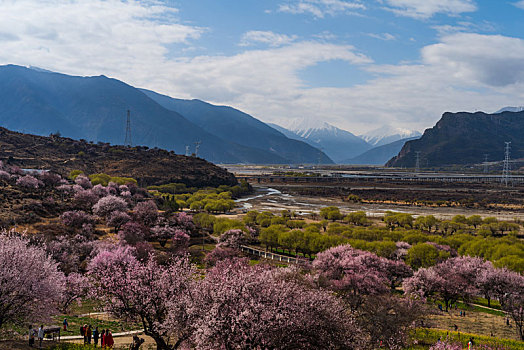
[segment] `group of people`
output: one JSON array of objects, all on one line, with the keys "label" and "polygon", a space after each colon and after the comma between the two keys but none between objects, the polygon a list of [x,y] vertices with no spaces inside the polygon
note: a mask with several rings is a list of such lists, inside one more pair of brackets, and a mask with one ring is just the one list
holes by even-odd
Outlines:
[{"label": "group of people", "polygon": [[30,347],[33,347],[35,343],[35,337],[37,337],[39,342],[39,348],[43,347],[42,346],[42,342],[45,334],[44,327],[42,324],[38,329],[39,330],[35,330],[31,324],[29,327],[29,343]]},{"label": "group of people", "polygon": [[100,332],[97,326],[93,331],[92,326],[86,324],[80,328],[80,333],[84,338],[84,344],[91,344],[92,339],[95,346],[98,346],[98,341],[101,340],[100,346],[103,348],[113,348],[114,342],[112,334],[110,330],[108,329],[103,330]]}]

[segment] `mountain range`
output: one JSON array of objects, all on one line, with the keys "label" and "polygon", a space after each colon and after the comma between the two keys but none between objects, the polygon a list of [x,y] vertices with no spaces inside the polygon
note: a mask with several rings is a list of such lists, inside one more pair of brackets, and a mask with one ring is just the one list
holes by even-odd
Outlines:
[{"label": "mountain range", "polygon": [[511,159],[524,158],[524,111],[515,112],[504,111],[500,113],[488,114],[483,112],[469,113],[465,112],[453,113],[444,113],[440,119],[433,128],[426,129],[423,136],[419,139],[406,142],[399,154],[388,162],[386,166],[399,167],[414,167],[416,162],[416,155],[418,151],[421,165],[430,167],[463,164],[476,164],[484,162],[484,155],[488,153],[490,161],[503,161],[505,152],[505,142],[511,142]]},{"label": "mountain range", "polygon": [[388,144],[404,139],[411,139],[420,137],[422,135],[419,131],[396,127],[389,125],[386,125],[358,136],[367,142],[374,147],[376,147]]},{"label": "mountain range", "polygon": [[406,141],[417,138],[421,135],[418,131],[396,128],[389,126],[377,129],[364,135],[358,136],[322,121],[299,119],[294,119],[287,123],[286,127],[274,124],[268,124],[288,137],[306,142],[315,147],[322,150],[332,159],[337,163],[342,164],[377,165],[383,165],[390,159],[398,153]]},{"label": "mountain range", "polygon": [[418,139],[418,137],[407,138],[398,140],[393,142],[375,147],[367,151],[356,157],[345,160],[341,163],[345,164],[366,165],[383,165],[387,163],[390,159],[398,154],[401,150],[406,142],[413,140]]},{"label": "mountain range", "polygon": [[[0,126],[17,131],[41,135],[47,135],[58,132],[63,136],[97,142],[108,142],[112,144],[122,144],[125,137],[126,110],[131,110],[132,144],[163,148],[183,154],[189,145],[192,150],[195,142],[202,141],[198,155],[212,162],[225,163],[270,163],[281,164],[304,163],[318,163],[329,164],[334,163],[326,154],[303,142],[290,139],[249,115],[229,107],[216,106],[197,100],[188,101],[175,99],[138,89],[123,82],[103,76],[89,77],[72,76],[12,65],[0,66]],[[185,112],[189,117],[181,114],[176,110]]]}]

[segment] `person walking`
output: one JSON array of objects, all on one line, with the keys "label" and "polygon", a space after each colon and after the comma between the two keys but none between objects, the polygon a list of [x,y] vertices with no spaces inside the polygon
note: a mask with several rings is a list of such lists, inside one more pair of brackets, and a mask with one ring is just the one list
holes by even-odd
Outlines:
[{"label": "person walking", "polygon": [[114,345],[114,342],[111,331],[107,330],[106,333],[106,347],[110,349],[112,349]]},{"label": "person walking", "polygon": [[42,347],[42,343],[44,336],[44,327],[42,324],[38,330],[38,334],[39,346],[40,350]]},{"label": "person walking", "polygon": [[87,343],[87,344],[91,344],[92,330],[91,324],[90,326],[89,324],[86,331]]},{"label": "person walking", "polygon": [[63,330],[66,331],[67,331],[68,323],[67,318],[64,318],[63,323]]},{"label": "person walking", "polygon": [[29,333],[28,331],[29,339],[29,346],[32,347],[34,346],[35,340],[35,333],[34,329],[32,325],[30,325],[29,328]]},{"label": "person walking", "polygon": [[98,347],[98,342],[100,334],[99,335],[98,327],[95,327],[94,331],[93,329],[93,342],[96,348],[97,345]]},{"label": "person walking", "polygon": [[103,328],[101,334],[101,347],[104,348],[105,348],[106,332]]},{"label": "person walking", "polygon": [[84,338],[84,344],[87,344],[87,324],[83,324],[85,325],[82,327],[83,333],[82,331],[82,335]]}]

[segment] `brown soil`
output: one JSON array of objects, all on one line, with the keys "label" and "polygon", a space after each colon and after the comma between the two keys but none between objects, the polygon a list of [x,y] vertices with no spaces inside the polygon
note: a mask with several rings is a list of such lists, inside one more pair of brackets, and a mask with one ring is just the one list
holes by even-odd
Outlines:
[{"label": "brown soil", "polygon": [[45,169],[54,171],[66,176],[71,170],[78,169],[90,174],[97,173],[104,173],[114,176],[132,177],[138,180],[139,184],[143,186],[173,182],[184,183],[188,186],[201,187],[208,186],[217,187],[222,184],[234,185],[238,182],[231,173],[200,158],[183,156],[164,150],[137,146],[132,148],[121,146],[112,146],[106,143],[93,144],[88,142],[59,137],[45,137],[19,133],[0,128],[0,160],[28,169]]}]

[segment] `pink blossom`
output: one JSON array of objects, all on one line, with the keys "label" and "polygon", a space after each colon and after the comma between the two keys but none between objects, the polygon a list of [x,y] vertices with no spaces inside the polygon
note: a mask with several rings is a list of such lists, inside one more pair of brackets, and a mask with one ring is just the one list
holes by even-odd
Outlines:
[{"label": "pink blossom", "polygon": [[83,211],[66,211],[59,217],[64,225],[69,226],[75,228],[81,228],[83,224],[88,223],[94,224],[96,218],[92,216]]},{"label": "pink blossom", "polygon": [[292,347],[296,349],[361,349],[363,344],[361,332],[341,301],[326,291],[311,289],[292,280],[280,278],[277,272],[262,266],[251,267],[244,263],[226,259],[208,272],[198,294],[201,299],[195,312],[200,315],[195,320],[195,332],[193,340],[197,349],[284,349]]},{"label": "pink blossom", "polygon": [[131,220],[131,218],[126,212],[120,211],[117,210],[112,212],[107,220],[107,225],[115,228],[115,232],[117,232],[121,226]]},{"label": "pink blossom", "polygon": [[81,186],[84,189],[90,189],[93,187],[91,182],[89,178],[87,176],[80,174],[75,178],[75,182],[76,184]]},{"label": "pink blossom", "polygon": [[7,323],[20,323],[45,319],[54,314],[58,303],[64,290],[64,276],[58,269],[56,263],[48,257],[44,249],[34,246],[29,246],[28,241],[12,232],[8,233],[4,231],[0,236],[0,328]]},{"label": "pink blossom", "polygon": [[7,181],[11,178],[11,176],[8,172],[4,170],[0,170],[0,180]]},{"label": "pink blossom", "polygon": [[107,188],[101,185],[102,184],[97,184],[92,188],[92,192],[99,197],[104,197],[108,195],[109,194]]},{"label": "pink blossom", "polygon": [[175,254],[182,255],[186,253],[189,246],[190,237],[184,231],[180,230],[175,230],[175,232],[172,239],[173,244],[172,245],[172,249]]},{"label": "pink blossom", "polygon": [[85,190],[81,189],[80,191],[74,191],[76,192],[73,199],[73,202],[76,207],[85,210],[89,210],[98,200],[98,196],[94,194],[91,190]]},{"label": "pink blossom", "polygon": [[[159,266],[155,259],[149,259],[142,263],[134,257],[134,249],[127,247],[120,246],[112,251],[103,251],[94,258],[89,266],[89,274],[94,283],[94,292],[99,299],[105,301],[106,309],[119,319],[128,319],[140,321],[144,328],[145,334],[150,336],[156,341],[158,349],[176,349],[190,337],[192,333],[191,318],[188,312],[193,309],[192,293],[196,291],[194,285],[196,281],[194,277],[195,269],[185,258],[176,258],[167,266]],[[168,346],[167,336],[175,336],[175,343]],[[169,316],[170,322],[166,324]]]},{"label": "pink blossom", "polygon": [[87,296],[90,286],[88,279],[84,276],[78,273],[71,273],[66,277],[65,282],[65,290],[62,296],[60,303],[60,311],[66,313],[73,302],[78,301],[83,297]]},{"label": "pink blossom", "polygon": [[154,201],[150,200],[149,201],[141,202],[136,205],[134,209],[134,214],[136,221],[140,222],[147,226],[153,225],[156,221],[158,216],[158,209]]},{"label": "pink blossom", "polygon": [[117,211],[125,211],[127,208],[127,203],[121,198],[111,195],[109,195],[100,199],[93,207],[93,212],[97,215],[104,217],[108,217],[112,212]]},{"label": "pink blossom", "polygon": [[24,176],[19,178],[16,182],[17,185],[28,189],[36,189],[44,185],[43,184],[42,182],[36,178],[30,175],[26,175]]}]

